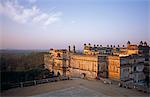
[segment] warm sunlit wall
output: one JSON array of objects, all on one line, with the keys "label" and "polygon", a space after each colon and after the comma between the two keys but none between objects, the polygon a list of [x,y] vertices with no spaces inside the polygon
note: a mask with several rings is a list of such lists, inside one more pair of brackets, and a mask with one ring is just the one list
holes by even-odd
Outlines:
[{"label": "warm sunlit wall", "polygon": [[118,56],[108,56],[108,76],[111,80],[112,79],[120,80],[120,57]]},{"label": "warm sunlit wall", "polygon": [[77,74],[75,75],[81,76],[82,73],[85,73],[86,75],[86,77],[95,78],[97,77],[98,65],[98,60],[97,56],[83,55],[72,55],[71,58],[71,65],[70,63],[72,70],[72,75]]}]

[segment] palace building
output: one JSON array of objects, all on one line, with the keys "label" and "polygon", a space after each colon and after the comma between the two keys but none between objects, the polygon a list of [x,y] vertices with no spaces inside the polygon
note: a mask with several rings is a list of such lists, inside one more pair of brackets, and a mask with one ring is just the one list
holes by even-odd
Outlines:
[{"label": "palace building", "polygon": [[104,47],[101,45],[96,45],[92,46],[89,42],[89,44],[84,44],[84,48],[83,53],[79,53],[75,51],[75,46],[73,46],[73,50],[71,52],[70,45],[68,50],[66,49],[59,49],[61,50],[54,49],[50,49],[49,53],[44,55],[45,67],[47,68],[52,72],[53,70],[56,75],[58,71],[62,76],[89,78],[107,78],[115,80],[124,81],[130,81],[136,83],[144,81],[146,77],[147,78],[149,79],[149,69],[150,71],[149,64],[149,52],[150,48],[145,41],[144,43],[140,42],[140,45],[132,44],[131,44],[128,40],[126,48],[124,45],[122,47],[118,45],[119,46],[106,45],[108,46]]},{"label": "palace building", "polygon": [[69,51],[68,51],[64,49],[58,50],[50,49],[50,50],[49,54],[45,54],[44,59],[45,63],[45,67],[47,68],[52,72],[53,70],[56,75],[58,71],[62,76],[79,77],[86,77],[84,76],[91,78],[96,78],[97,76],[97,70],[98,60],[97,56],[90,55],[92,56],[80,54],[74,53],[76,52],[75,50],[75,46],[73,52],[70,51],[70,47],[69,46]]},{"label": "palace building", "polygon": [[108,56],[108,60],[107,58],[108,64],[108,75],[110,79],[112,79],[124,81],[128,81],[137,82],[144,81],[145,77],[144,72],[143,74],[144,64],[144,58],[138,55],[132,55],[128,56]]}]

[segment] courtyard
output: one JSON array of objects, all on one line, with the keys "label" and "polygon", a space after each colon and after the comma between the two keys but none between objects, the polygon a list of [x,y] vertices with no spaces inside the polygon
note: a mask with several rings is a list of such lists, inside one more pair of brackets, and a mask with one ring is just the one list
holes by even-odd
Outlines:
[{"label": "courtyard", "polygon": [[117,85],[109,84],[105,84],[100,81],[96,80],[92,80],[76,79],[72,79],[74,80],[69,80],[54,82],[32,86],[20,88],[16,88],[5,91],[0,94],[4,97],[7,96],[15,97],[18,96],[23,96],[40,97],[148,97],[149,95],[149,94],[138,91],[133,89],[129,89],[118,87]]}]

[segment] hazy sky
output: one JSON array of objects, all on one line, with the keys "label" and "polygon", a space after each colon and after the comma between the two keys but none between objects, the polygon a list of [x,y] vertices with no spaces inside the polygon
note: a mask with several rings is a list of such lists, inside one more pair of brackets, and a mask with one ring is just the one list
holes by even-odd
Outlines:
[{"label": "hazy sky", "polygon": [[15,49],[48,49],[53,47],[56,48],[66,48],[70,45],[76,45],[77,48],[80,49],[82,48],[84,43],[99,44],[105,45],[110,44],[116,45],[121,44],[121,45],[125,44],[129,39],[133,43],[137,43],[142,40],[150,43],[150,14],[150,0],[1,0],[0,7],[0,48]]}]

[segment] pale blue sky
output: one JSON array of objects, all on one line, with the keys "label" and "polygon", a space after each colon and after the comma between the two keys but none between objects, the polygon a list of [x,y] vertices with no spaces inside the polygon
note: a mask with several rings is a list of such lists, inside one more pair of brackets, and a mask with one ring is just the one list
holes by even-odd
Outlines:
[{"label": "pale blue sky", "polygon": [[129,40],[134,43],[137,43],[142,40],[150,43],[150,28],[148,28],[150,25],[149,13],[150,13],[150,0],[73,0],[15,0],[1,0],[0,9],[0,22],[1,48],[18,49],[48,49],[53,47],[56,48],[66,48],[70,45],[76,45],[78,49],[82,48],[84,43],[99,44],[105,45],[110,44],[123,45]]}]

